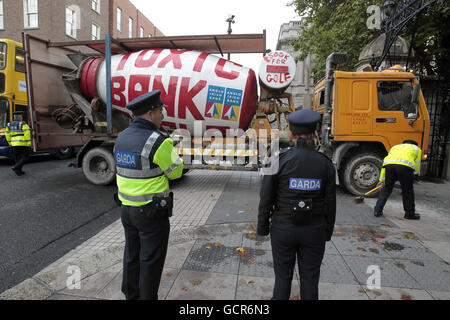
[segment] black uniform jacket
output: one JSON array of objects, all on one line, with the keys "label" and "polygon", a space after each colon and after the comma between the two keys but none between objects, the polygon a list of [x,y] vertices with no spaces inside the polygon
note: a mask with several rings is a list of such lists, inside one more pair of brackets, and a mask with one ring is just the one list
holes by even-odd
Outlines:
[{"label": "black uniform jacket", "polygon": [[296,147],[284,149],[279,153],[279,168],[277,173],[273,175],[265,175],[262,182],[260,196],[257,231],[259,235],[268,235],[270,228],[270,218],[272,213],[281,210],[288,210],[292,203],[302,199],[312,199],[315,214],[326,216],[327,225],[326,229],[327,237],[327,241],[329,241],[333,232],[336,213],[336,197],[335,170],[333,164],[326,156],[307,145],[305,140],[299,139]]}]

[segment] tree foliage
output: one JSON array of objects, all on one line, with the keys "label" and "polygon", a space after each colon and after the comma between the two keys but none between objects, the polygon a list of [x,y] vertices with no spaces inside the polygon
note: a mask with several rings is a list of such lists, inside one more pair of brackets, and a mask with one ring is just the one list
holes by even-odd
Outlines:
[{"label": "tree foliage", "polygon": [[[297,59],[304,60],[309,53],[314,56],[313,61],[312,76],[316,81],[325,75],[325,62],[328,55],[333,52],[343,52],[349,54],[349,61],[343,66],[339,68],[343,70],[354,71],[360,52],[380,31],[368,30],[366,23],[369,16],[366,9],[371,5],[382,5],[385,0],[293,0],[291,4],[299,16],[305,16],[297,39],[291,43],[296,51],[300,53]],[[403,35],[407,40],[412,41],[412,35],[415,31],[413,47],[418,65],[429,74],[435,74],[440,71],[449,70],[449,43],[450,21],[449,17],[450,11],[448,1],[445,1],[444,7],[440,7],[436,4],[426,13],[421,15],[418,20],[411,22]]]}]

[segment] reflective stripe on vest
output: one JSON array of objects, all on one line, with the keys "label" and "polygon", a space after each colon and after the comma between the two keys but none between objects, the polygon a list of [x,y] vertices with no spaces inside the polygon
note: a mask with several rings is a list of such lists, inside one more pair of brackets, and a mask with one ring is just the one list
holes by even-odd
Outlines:
[{"label": "reflective stripe on vest", "polygon": [[179,166],[182,162],[181,158],[178,158],[169,168],[164,171],[165,174],[168,175]]},{"label": "reflective stripe on vest", "polygon": [[404,164],[412,168],[413,169],[415,168],[415,164],[409,161],[401,159],[386,159],[388,160],[384,160],[383,165],[393,164],[397,164],[399,163]]},{"label": "reflective stripe on vest", "polygon": [[141,202],[152,201],[154,196],[158,195],[166,197],[169,196],[169,192],[168,190],[160,193],[149,194],[138,196],[132,196],[124,194],[120,192],[118,192],[118,196],[119,195],[123,198],[129,201],[136,202]]}]

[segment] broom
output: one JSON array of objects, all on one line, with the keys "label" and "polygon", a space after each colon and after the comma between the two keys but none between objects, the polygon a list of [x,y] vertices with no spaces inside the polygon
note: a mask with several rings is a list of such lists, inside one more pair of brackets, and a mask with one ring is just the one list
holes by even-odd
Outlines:
[{"label": "broom", "polygon": [[356,203],[361,203],[363,202],[365,197],[375,191],[383,187],[383,184],[380,184],[378,185],[373,189],[365,193],[364,195],[356,197],[354,200]]}]

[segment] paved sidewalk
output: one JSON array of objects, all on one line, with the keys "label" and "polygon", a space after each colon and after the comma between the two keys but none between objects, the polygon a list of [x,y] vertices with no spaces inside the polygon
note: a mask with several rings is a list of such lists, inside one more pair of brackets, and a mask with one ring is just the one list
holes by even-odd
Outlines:
[{"label": "paved sidewalk", "polygon": [[[354,197],[339,190],[337,220],[333,238],[327,245],[321,271],[319,299],[405,299],[450,299],[450,198],[450,183],[432,183],[422,181],[415,185],[417,210],[422,216],[421,221],[404,220],[400,191],[396,188],[385,208],[383,217],[377,218],[373,216],[373,209],[376,199],[366,199],[362,204],[355,204]],[[269,237],[256,236],[256,221],[259,198],[260,176],[254,172],[205,171],[193,170],[172,186],[176,198],[167,258],[159,292],[160,299],[173,300],[245,300],[271,299],[274,281],[272,255]],[[120,219],[31,278],[0,294],[0,299],[48,299],[52,300],[71,299],[83,300],[106,299],[125,299],[120,291],[124,237],[122,225]],[[368,290],[366,284],[373,271],[368,273],[369,266],[378,266],[380,270],[381,289]],[[299,299],[299,280],[297,270],[294,276],[291,294],[292,299]],[[81,279],[80,283],[73,281],[78,274]]]}]

